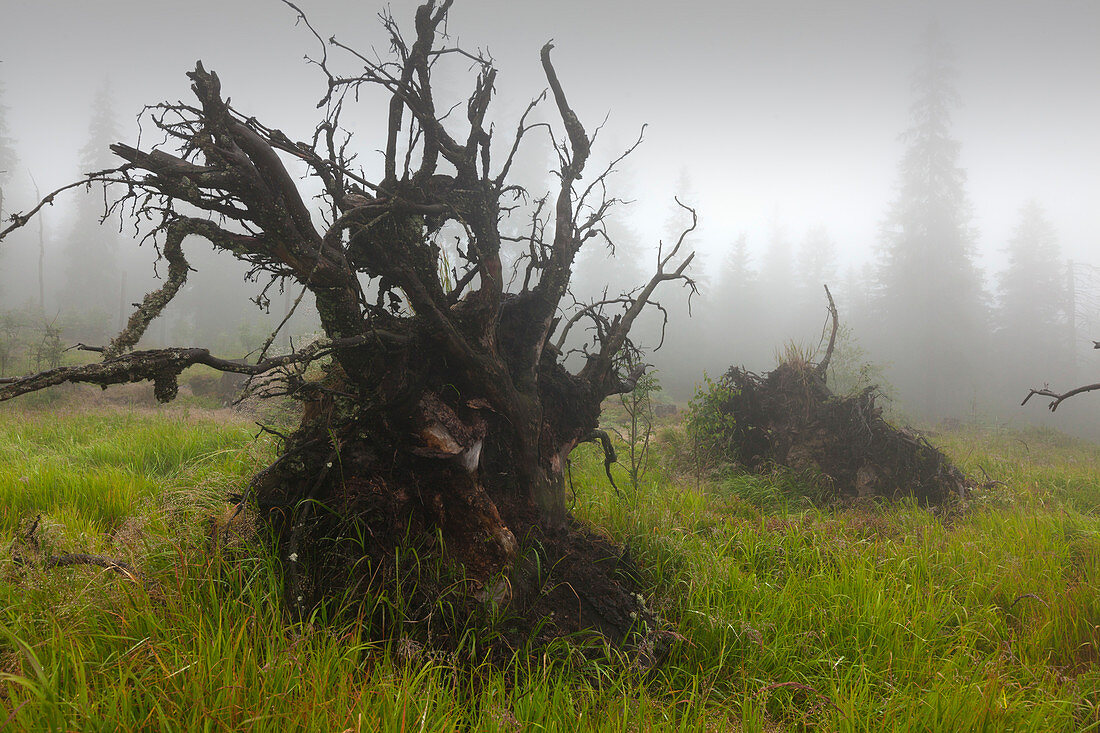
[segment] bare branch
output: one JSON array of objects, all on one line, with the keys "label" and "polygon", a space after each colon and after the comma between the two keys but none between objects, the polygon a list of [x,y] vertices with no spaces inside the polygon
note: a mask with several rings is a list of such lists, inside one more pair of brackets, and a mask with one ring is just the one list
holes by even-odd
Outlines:
[{"label": "bare branch", "polygon": [[606,298],[582,305],[566,322],[555,344],[555,348],[559,351],[563,351],[570,332],[573,327],[584,318],[589,318],[605,326],[609,326],[610,321],[601,314],[604,307],[612,305],[621,305],[628,308],[634,301],[630,294],[624,294],[614,298]]},{"label": "bare branch", "polygon": [[827,285],[823,285],[828,301],[828,310],[832,325],[829,339],[825,354],[817,366],[816,370],[819,376],[824,379],[827,373],[828,366],[834,350],[839,324],[838,312],[833,298]]},{"label": "bare branch", "polygon": [[1068,391],[1064,393],[1058,393],[1053,391],[1048,388],[1038,389],[1031,389],[1028,394],[1021,403],[1021,406],[1026,404],[1032,396],[1040,396],[1052,398],[1052,402],[1047,406],[1052,412],[1056,411],[1059,405],[1064,401],[1079,394],[1100,390],[1100,382],[1079,387]]},{"label": "bare branch", "polygon": [[62,555],[48,557],[44,565],[48,568],[66,567],[77,565],[94,565],[114,572],[136,582],[141,580],[141,575],[128,563],[108,557],[83,553],[69,553]]},{"label": "bare branch", "polygon": [[498,188],[503,187],[506,179],[524,136],[529,130],[541,127],[550,128],[544,123],[540,123],[527,127],[526,120],[530,112],[541,102],[545,99],[546,91],[544,90],[540,95],[530,102],[519,120],[515,137],[510,151],[500,172],[495,179],[495,183]]},{"label": "bare branch", "polygon": [[[131,316],[122,332],[115,337],[104,351],[106,357],[114,357],[137,344],[153,319],[159,316],[185,283],[190,268],[182,250],[182,241],[186,235],[193,232],[183,219],[169,225],[162,253],[168,264],[167,279],[161,288],[147,294],[138,308]],[[203,227],[209,226],[215,228],[213,224],[204,220],[193,220]]]},{"label": "bare branch", "polygon": [[[1020,404],[1025,406],[1032,396],[1050,397],[1052,400],[1048,407],[1052,412],[1056,411],[1062,402],[1077,395],[1093,391],[1100,390],[1100,383],[1095,383],[1081,386],[1063,393],[1059,393],[1052,390],[1046,385],[1041,389],[1031,389]],[[1094,349],[1100,349],[1100,341],[1094,341]]]},{"label": "bare branch", "polygon": [[25,394],[65,383],[88,383],[106,387],[110,385],[146,381],[154,381],[156,398],[160,401],[167,402],[175,398],[178,388],[177,377],[185,369],[194,365],[204,365],[220,371],[249,375],[260,375],[288,365],[306,363],[324,358],[343,349],[352,349],[381,339],[404,344],[409,338],[406,334],[375,330],[368,334],[338,339],[321,339],[301,350],[287,355],[269,358],[255,364],[215,357],[206,348],[172,348],[137,351],[106,359],[102,362],[79,366],[64,366],[0,383],[0,402]]},{"label": "bare branch", "polygon": [[551,88],[568,136],[572,151],[571,159],[567,167],[562,173],[564,180],[572,181],[580,177],[590,152],[590,141],[579,119],[567,102],[564,91],[550,59],[550,52],[554,47],[552,42],[548,42],[543,47],[540,54],[543,68]]},{"label": "bare branch", "polygon": [[599,353],[590,358],[578,376],[595,385],[601,385],[605,389],[616,389],[615,380],[611,379],[614,368],[616,356],[624,346],[633,323],[650,301],[654,291],[663,281],[680,280],[690,288],[689,297],[697,291],[694,280],[685,273],[694,257],[694,251],[683,258],[673,270],[667,270],[678,255],[687,236],[697,228],[698,220],[695,210],[685,205],[676,198],[676,203],[691,214],[692,223],[682,231],[673,247],[666,255],[659,251],[656,272],[633,298],[633,302],[601,341]]},{"label": "bare branch", "polygon": [[50,192],[28,211],[24,213],[12,213],[8,219],[11,223],[6,228],[0,229],[0,240],[4,239],[11,232],[24,226],[46,205],[52,205],[57,195],[67,190],[82,186],[88,186],[92,183],[107,181],[109,176],[127,170],[129,165],[89,174],[86,178],[60,187]]}]

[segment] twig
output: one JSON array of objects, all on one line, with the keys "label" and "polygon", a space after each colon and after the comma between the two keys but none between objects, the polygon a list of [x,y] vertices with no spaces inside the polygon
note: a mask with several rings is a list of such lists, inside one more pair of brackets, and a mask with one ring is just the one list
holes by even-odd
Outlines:
[{"label": "twig", "polygon": [[814,688],[806,684],[790,681],[786,682],[775,683],[761,688],[756,695],[762,695],[763,693],[782,688],[792,688],[811,692],[818,696],[831,702],[831,698],[819,692]]},{"label": "twig", "polygon": [[46,560],[44,566],[48,568],[65,567],[77,565],[94,565],[117,573],[135,582],[141,581],[141,574],[126,562],[103,556],[84,553],[69,553],[58,556],[49,556]]},{"label": "twig", "polygon": [[[119,574],[135,582],[142,582],[147,585],[151,585],[140,572],[127,563],[110,557],[80,552],[57,555],[46,555],[41,567],[48,569],[81,565],[94,565]],[[36,534],[41,522],[41,515],[38,515],[23,535],[23,541],[30,546],[36,556],[41,554],[41,548]],[[34,563],[16,554],[12,559],[18,565],[34,565]]]},{"label": "twig", "polygon": [[822,380],[825,380],[828,366],[834,351],[835,344],[838,331],[839,320],[838,313],[834,300],[827,285],[823,285],[828,301],[828,310],[832,324],[829,340],[824,357],[817,366],[816,372]]},{"label": "twig", "polygon": [[1036,395],[1041,396],[1051,397],[1052,401],[1048,407],[1052,412],[1056,411],[1059,405],[1064,401],[1069,398],[1079,394],[1097,390],[1100,390],[1100,382],[1076,388],[1064,393],[1059,394],[1047,388],[1037,390],[1032,388],[1021,403],[1021,406],[1025,405],[1031,397]]},{"label": "twig", "polygon": [[992,479],[988,472],[983,466],[979,464],[978,467],[986,478],[985,484],[983,484],[983,488],[987,488],[998,485],[1007,486],[1007,484],[1003,481]]},{"label": "twig", "polygon": [[1026,593],[1019,596],[1008,606],[1006,610],[1011,610],[1020,601],[1026,598],[1035,600],[1039,602],[1049,610],[1050,610],[1049,604],[1038,595],[1031,593]]},{"label": "twig", "polygon": [[26,225],[42,208],[48,204],[52,205],[55,197],[66,190],[81,186],[85,186],[97,181],[104,181],[107,174],[121,172],[131,166],[125,165],[119,168],[94,173],[81,180],[62,186],[49,193],[44,197],[31,209],[25,213],[16,213],[9,216],[10,225],[0,230],[0,240],[3,240],[11,232]]}]

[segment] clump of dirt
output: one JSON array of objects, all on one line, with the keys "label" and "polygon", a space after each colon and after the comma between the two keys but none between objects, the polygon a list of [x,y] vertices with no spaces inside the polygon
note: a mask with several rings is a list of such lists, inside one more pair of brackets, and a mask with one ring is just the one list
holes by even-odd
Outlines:
[{"label": "clump of dirt", "polygon": [[640,642],[646,632],[657,625],[657,617],[637,590],[641,585],[637,567],[625,549],[573,520],[567,528],[552,535],[532,536],[531,552],[518,569],[517,588],[525,589],[511,601],[515,619],[511,627],[512,643],[518,645],[526,639],[541,643],[587,631],[595,631],[615,646],[628,646],[632,635]]},{"label": "clump of dirt", "polygon": [[[361,426],[345,426],[338,455],[324,443],[332,436],[302,431],[286,456],[253,480],[259,523],[267,528],[286,569],[284,587],[286,607],[293,617],[306,619],[319,607],[339,608],[362,621],[365,635],[373,639],[406,639],[412,648],[427,653],[461,653],[474,661],[508,662],[519,650],[544,649],[563,639],[582,647],[594,639],[593,649],[609,646],[634,653],[635,663],[648,668],[660,660],[671,638],[662,630],[659,618],[646,602],[638,568],[624,548],[571,517],[560,527],[545,526],[531,509],[515,505],[504,510],[518,549],[503,571],[487,573],[458,552],[470,522],[466,516],[450,516],[440,494],[459,485],[460,476],[452,465],[416,455],[380,474],[375,468],[382,453],[376,444],[358,437]],[[292,490],[304,481],[311,483],[307,502]]]},{"label": "clump of dirt", "polygon": [[810,362],[796,359],[783,362],[776,369],[761,376],[734,366],[719,380],[719,398],[713,406],[723,417],[721,441],[736,462],[753,471],[767,471],[778,465],[820,476],[839,500],[850,500],[868,497],[913,497],[923,504],[936,505],[964,496],[976,484],[951,463],[945,455],[914,430],[893,427],[883,417],[874,386],[850,395],[835,395],[826,384],[822,369]]}]

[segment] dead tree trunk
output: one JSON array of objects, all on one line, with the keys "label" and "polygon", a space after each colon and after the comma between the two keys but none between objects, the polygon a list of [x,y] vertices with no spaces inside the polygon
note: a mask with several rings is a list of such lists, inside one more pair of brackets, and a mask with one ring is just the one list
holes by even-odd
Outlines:
[{"label": "dead tree trunk", "polygon": [[[620,365],[630,328],[661,282],[678,279],[693,289],[681,245],[694,224],[659,259],[657,271],[643,287],[614,301],[622,310],[613,316],[597,304],[579,309],[595,326],[596,338],[579,371],[568,371],[554,338],[563,310],[575,256],[583,244],[603,233],[602,220],[615,201],[603,193],[614,163],[582,184],[592,140],[567,101],[545,45],[540,56],[563,133],[554,139],[561,165],[551,207],[532,207],[528,237],[503,236],[500,223],[526,200],[526,191],[509,181],[509,168],[527,133],[548,124],[527,122],[546,92],[527,107],[503,160],[491,160],[493,128],[485,123],[496,74],[490,59],[441,45],[440,29],[452,0],[420,6],[413,36],[403,36],[393,18],[383,17],[397,59],[380,64],[332,39],[317,62],[329,85],[320,106],[328,111],[310,142],[297,142],[229,106],[217,75],[198,64],[189,74],[196,102],[155,105],[151,120],[179,145],[178,151],[111,146],[127,164],[94,178],[126,186],[122,199],[158,223],[153,233],[169,266],[163,287],[146,296],[98,365],[57,369],[0,386],[0,400],[67,380],[107,384],[152,378],[162,399],[174,397],[178,372],[195,362],[244,374],[282,377],[256,387],[260,392],[292,395],[305,403],[301,426],[286,439],[281,456],[253,482],[255,497],[285,560],[289,606],[300,615],[327,598],[376,595],[416,581],[405,595],[429,603],[446,587],[462,587],[464,599],[506,601],[548,615],[556,602],[560,612],[547,634],[594,626],[621,640],[639,609],[620,573],[617,549],[577,526],[569,516],[564,471],[569,452],[595,430],[603,398],[632,389],[640,373],[623,373]],[[278,278],[296,280],[313,295],[327,338],[293,354],[248,363],[223,361],[198,348],[132,352],[148,326],[184,284],[188,270],[182,243],[194,235]],[[360,86],[381,85],[390,95],[382,171],[372,180],[354,162],[339,118]],[[433,65],[451,53],[478,69],[462,126],[438,113],[432,85]],[[302,164],[323,183],[327,224],[319,229],[286,164]],[[524,285],[513,292],[506,287],[502,248],[518,245]],[[353,74],[337,74],[327,53],[335,47],[361,65]],[[444,232],[453,241],[459,265],[446,272]],[[320,379],[305,369],[317,361],[323,366]],[[421,560],[438,558],[430,573]]]}]

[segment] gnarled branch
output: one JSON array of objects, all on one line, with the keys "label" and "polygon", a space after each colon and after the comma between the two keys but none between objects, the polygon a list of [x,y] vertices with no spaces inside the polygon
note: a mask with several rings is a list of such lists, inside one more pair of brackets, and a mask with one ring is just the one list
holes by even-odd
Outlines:
[{"label": "gnarled branch", "polygon": [[175,398],[178,387],[177,377],[185,369],[194,365],[204,365],[220,371],[249,375],[264,374],[285,366],[315,361],[344,349],[353,349],[379,339],[403,344],[409,337],[403,334],[376,330],[368,334],[338,339],[324,339],[313,342],[303,349],[293,353],[269,358],[254,364],[239,360],[229,360],[213,356],[206,348],[172,348],[136,351],[108,358],[101,362],[78,366],[64,366],[0,383],[0,401],[8,400],[18,396],[64,383],[88,383],[106,387],[110,385],[146,381],[154,381],[156,398],[164,403]]},{"label": "gnarled branch", "polygon": [[[1034,396],[1050,397],[1052,400],[1048,407],[1052,412],[1056,411],[1062,402],[1077,395],[1093,391],[1100,390],[1100,383],[1095,383],[1081,386],[1063,393],[1059,393],[1052,390],[1045,386],[1041,389],[1031,389],[1028,394],[1021,403],[1021,406],[1026,405],[1029,400]],[[1094,341],[1094,349],[1100,349],[1100,341]]]},{"label": "gnarled branch", "polygon": [[1059,405],[1064,401],[1079,394],[1100,390],[1100,383],[1095,383],[1078,387],[1063,393],[1056,392],[1048,388],[1036,389],[1031,389],[1028,394],[1021,403],[1021,406],[1026,404],[1032,396],[1040,396],[1053,398],[1048,407],[1052,412],[1056,411]]},{"label": "gnarled branch", "polygon": [[831,329],[828,344],[824,356],[817,366],[816,369],[818,376],[825,380],[827,372],[828,366],[834,351],[839,325],[839,320],[838,311],[830,291],[827,285],[823,285],[828,301],[828,310],[831,322]]},{"label": "gnarled branch", "polygon": [[110,182],[111,176],[127,170],[130,166],[121,166],[121,167],[88,174],[85,178],[62,186],[50,192],[43,197],[28,211],[11,214],[8,218],[10,224],[0,230],[0,242],[12,232],[26,225],[47,205],[52,205],[58,195],[68,190],[82,186],[86,187],[97,182]]},{"label": "gnarled branch", "polygon": [[587,442],[598,443],[601,447],[604,454],[604,462],[605,474],[617,495],[621,496],[621,493],[613,478],[611,471],[611,465],[617,461],[617,456],[611,439],[609,435],[605,430],[599,429],[593,429],[578,442]]},{"label": "gnarled branch", "polygon": [[684,204],[677,197],[676,203],[691,214],[692,223],[682,231],[672,249],[665,255],[659,248],[656,272],[639,291],[624,314],[616,320],[601,342],[599,352],[589,357],[579,376],[595,385],[603,385],[605,389],[614,388],[612,376],[616,356],[624,346],[633,323],[649,302],[655,290],[662,282],[680,280],[689,288],[692,295],[697,291],[696,283],[686,272],[694,257],[694,252],[687,255],[670,269],[674,259],[678,256],[687,236],[697,228],[698,218],[694,209]]}]

